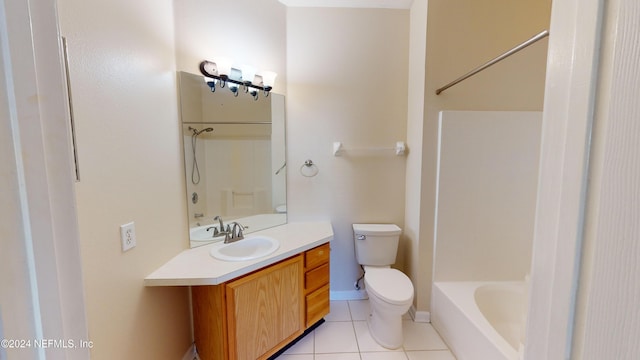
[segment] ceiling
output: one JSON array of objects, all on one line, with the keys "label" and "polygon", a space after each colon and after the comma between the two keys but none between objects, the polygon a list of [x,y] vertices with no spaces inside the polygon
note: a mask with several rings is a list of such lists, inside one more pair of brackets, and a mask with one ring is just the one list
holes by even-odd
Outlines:
[{"label": "ceiling", "polygon": [[360,8],[376,8],[399,9],[409,9],[413,0],[278,0],[282,3],[290,7],[337,7]]}]

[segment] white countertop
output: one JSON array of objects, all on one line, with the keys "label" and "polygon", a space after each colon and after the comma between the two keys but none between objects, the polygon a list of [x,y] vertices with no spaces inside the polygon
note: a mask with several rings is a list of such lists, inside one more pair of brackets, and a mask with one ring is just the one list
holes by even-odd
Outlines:
[{"label": "white countertop", "polygon": [[247,236],[260,235],[272,237],[278,240],[280,244],[279,248],[274,253],[261,258],[245,261],[224,261],[213,258],[209,253],[212,246],[219,246],[219,242],[186,250],[177,255],[144,279],[145,286],[182,286],[217,285],[292,256],[331,241],[333,237],[333,231],[330,222],[294,222],[252,233]]}]

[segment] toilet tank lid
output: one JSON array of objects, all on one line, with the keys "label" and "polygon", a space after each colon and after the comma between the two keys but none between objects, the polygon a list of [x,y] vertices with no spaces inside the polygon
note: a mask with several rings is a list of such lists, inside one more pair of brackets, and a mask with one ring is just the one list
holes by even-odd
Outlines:
[{"label": "toilet tank lid", "polygon": [[354,233],[361,235],[379,235],[383,236],[390,235],[398,235],[401,233],[401,229],[397,225],[393,224],[353,224]]}]

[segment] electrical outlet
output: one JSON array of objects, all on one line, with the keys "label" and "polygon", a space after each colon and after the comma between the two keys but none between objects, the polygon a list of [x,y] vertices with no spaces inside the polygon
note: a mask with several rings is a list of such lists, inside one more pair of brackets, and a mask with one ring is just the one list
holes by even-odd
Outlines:
[{"label": "electrical outlet", "polygon": [[120,230],[122,246],[122,251],[124,252],[129,250],[136,246],[135,223],[131,222],[120,226]]}]

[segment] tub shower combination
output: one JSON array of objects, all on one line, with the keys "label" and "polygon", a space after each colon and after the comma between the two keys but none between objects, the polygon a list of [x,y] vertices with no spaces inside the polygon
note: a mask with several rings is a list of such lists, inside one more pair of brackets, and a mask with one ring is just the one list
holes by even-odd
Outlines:
[{"label": "tub shower combination", "polygon": [[458,360],[521,360],[524,349],[528,294],[527,276],[530,266],[536,203],[541,121],[541,112],[493,111],[446,111],[440,113],[436,209],[436,228],[431,309],[431,321]]}]

